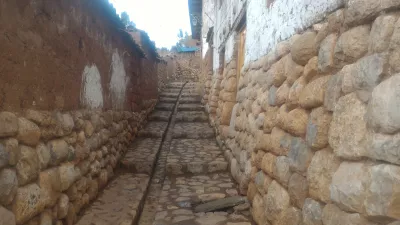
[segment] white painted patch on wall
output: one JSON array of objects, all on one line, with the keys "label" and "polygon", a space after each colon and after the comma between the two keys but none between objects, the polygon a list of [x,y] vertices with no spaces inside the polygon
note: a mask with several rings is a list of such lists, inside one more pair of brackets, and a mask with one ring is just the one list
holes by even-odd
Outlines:
[{"label": "white painted patch on wall", "polygon": [[235,53],[234,51],[235,49],[235,43],[236,32],[233,32],[228,38],[225,44],[225,63],[227,63],[231,61]]},{"label": "white painted patch on wall", "polygon": [[111,78],[109,86],[110,86],[110,90],[112,105],[114,109],[121,110],[123,109],[125,104],[126,98],[126,92],[127,86],[129,79],[126,75],[125,68],[121,57],[119,54],[117,49],[115,49],[113,55],[112,54],[111,71]]},{"label": "white painted patch on wall", "polygon": [[344,5],[343,0],[275,0],[272,7],[268,8],[265,0],[248,0],[247,17],[247,28],[245,48],[246,48],[245,61],[247,63],[257,59],[271,51],[279,42],[287,39],[294,35],[297,31],[301,31],[320,21],[329,13],[343,6]]},{"label": "white painted patch on wall", "polygon": [[92,64],[93,65],[87,65],[84,69],[82,76],[82,80],[81,89],[80,99],[81,105],[82,105],[91,109],[103,108],[103,92],[101,82],[101,78],[100,73],[96,65]]}]

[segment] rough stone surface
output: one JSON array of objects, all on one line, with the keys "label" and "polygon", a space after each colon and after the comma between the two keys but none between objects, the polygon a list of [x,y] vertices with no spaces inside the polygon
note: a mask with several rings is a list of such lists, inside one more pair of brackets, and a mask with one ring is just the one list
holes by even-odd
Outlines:
[{"label": "rough stone surface", "polygon": [[346,63],[346,64],[355,62],[360,58],[367,53],[369,44],[370,25],[362,25],[364,26],[359,26],[351,29],[343,33],[339,38],[336,45],[335,50],[335,60],[337,64]]},{"label": "rough stone surface", "polygon": [[288,132],[297,136],[301,136],[305,134],[308,120],[308,115],[307,111],[301,108],[297,108],[289,111],[290,112],[286,112],[288,108],[282,107],[281,107],[279,111],[279,113],[277,117],[277,125]]},{"label": "rough stone surface", "polygon": [[297,107],[299,102],[299,97],[301,92],[306,85],[306,79],[302,76],[296,80],[290,88],[287,101],[287,105],[288,109],[292,109]]},{"label": "rough stone surface", "polygon": [[68,157],[68,151],[69,153],[68,145],[64,140],[60,139],[56,140],[53,140],[49,142],[48,141],[47,147],[49,148],[50,152],[50,159],[51,159],[49,164],[52,165],[57,165],[63,161]]},{"label": "rough stone surface", "polygon": [[361,215],[357,213],[347,213],[338,208],[335,204],[329,204],[324,207],[322,214],[322,220],[324,225],[333,225],[342,224],[363,225],[377,225],[374,223],[370,222]]},{"label": "rough stone surface", "polygon": [[289,195],[291,200],[297,207],[302,208],[305,200],[308,196],[309,189],[307,179],[301,175],[297,173],[293,173],[290,178],[288,188]]},{"label": "rough stone surface", "polygon": [[298,79],[303,73],[303,66],[301,66],[295,63],[292,59],[291,55],[289,53],[289,56],[285,64],[285,70],[286,82],[288,83],[289,87],[292,85],[293,85],[294,81]]},{"label": "rough stone surface", "polygon": [[253,200],[252,205],[252,214],[254,221],[258,224],[265,224],[267,221],[266,214],[264,206],[264,201],[261,195],[260,194],[256,194]]},{"label": "rough stone surface", "polygon": [[1,206],[0,207],[0,216],[1,220],[0,221],[0,225],[16,225],[15,217],[13,213],[5,208]]},{"label": "rough stone surface", "polygon": [[398,18],[398,15],[394,14],[391,14],[387,15],[383,15],[376,18],[372,26],[371,31],[369,42],[369,52],[380,53],[386,51],[389,46],[391,37],[393,33],[395,24]]},{"label": "rough stone surface", "polygon": [[369,166],[361,162],[342,162],[339,167],[337,171],[334,173],[330,187],[330,196],[331,200],[337,204],[342,208],[348,210],[358,212],[364,212],[364,200],[366,199],[368,186],[371,181],[370,168]]},{"label": "rough stone surface", "polygon": [[299,103],[302,107],[307,109],[309,108],[313,108],[321,106],[324,102],[324,96],[326,88],[327,83],[330,78],[330,76],[324,76],[314,80],[305,86],[305,87],[301,92],[299,98]]},{"label": "rough stone surface", "polygon": [[308,166],[312,159],[313,155],[313,151],[309,148],[304,140],[300,138],[293,138],[291,144],[290,150],[288,155],[290,164],[290,169],[295,172],[304,173],[305,173],[308,167]]},{"label": "rough stone surface", "polygon": [[368,125],[378,132],[390,133],[394,133],[400,129],[400,117],[398,113],[397,113],[400,109],[400,92],[398,87],[400,84],[400,74],[397,74],[384,81],[377,86],[372,93],[372,97],[367,109],[367,117]]},{"label": "rough stone surface", "polygon": [[18,133],[18,120],[16,116],[12,113],[8,112],[0,112],[0,137],[3,137],[12,136]]},{"label": "rough stone surface", "polygon": [[270,153],[266,153],[263,158],[261,166],[261,169],[266,173],[271,176],[273,176],[273,173],[275,169],[276,163],[276,156]]},{"label": "rough stone surface", "polygon": [[20,185],[24,185],[37,178],[40,169],[38,157],[36,152],[33,148],[26,146],[22,145],[21,147],[20,145],[19,159],[16,166],[19,186]]},{"label": "rough stone surface", "polygon": [[3,169],[0,173],[0,203],[3,205],[7,205],[11,203],[14,198],[15,195],[18,187],[18,181],[17,176],[15,170],[11,169]]},{"label": "rough stone surface", "polygon": [[45,206],[41,192],[41,190],[37,184],[31,184],[26,186],[18,188],[17,193],[13,202],[12,208],[17,224],[21,224],[25,222],[34,216],[38,214],[44,210]]},{"label": "rough stone surface", "polygon": [[318,69],[322,72],[328,72],[333,68],[335,64],[334,60],[335,48],[337,41],[338,37],[337,34],[331,34],[325,38],[322,42],[319,50],[318,59]]},{"label": "rough stone surface", "polygon": [[283,185],[286,186],[288,185],[291,174],[289,167],[289,161],[288,157],[284,156],[278,156],[276,160],[276,162],[273,173],[275,178]]},{"label": "rough stone surface", "polygon": [[318,56],[314,56],[316,57],[311,58],[305,66],[303,72],[303,76],[302,76],[305,80],[307,82],[311,81],[318,73],[318,63],[319,59]]},{"label": "rough stone surface", "polygon": [[365,138],[365,134],[367,129],[366,122],[364,119],[364,116],[366,112],[366,107],[363,102],[358,99],[355,93],[346,95],[340,98],[336,105],[335,111],[334,111],[331,124],[329,131],[329,144],[333,149],[336,155],[344,158],[353,159],[357,159],[361,157],[366,155],[366,151],[364,146]]},{"label": "rough stone surface", "polygon": [[290,199],[289,195],[285,189],[275,181],[272,181],[272,182],[268,189],[268,194],[264,197],[265,207],[265,212],[266,216],[269,221],[276,221],[279,217],[280,214],[289,208],[290,204]]},{"label": "rough stone surface", "polygon": [[346,14],[345,23],[349,25],[360,24],[364,23],[370,20],[376,16],[382,11],[387,9],[391,9],[400,6],[400,2],[393,0],[385,0],[378,2],[371,0],[366,1],[364,0],[349,0],[347,3],[348,10],[347,8]]},{"label": "rough stone surface", "polygon": [[310,198],[307,198],[304,203],[304,205],[302,208],[302,212],[303,224],[306,225],[322,225],[322,212],[323,206],[318,202]]},{"label": "rough stone surface", "polygon": [[400,147],[400,134],[390,135],[372,132],[367,132],[367,144],[366,142],[367,153],[366,151],[367,156],[373,159],[382,160],[400,165],[400,154],[398,150]]},{"label": "rough stone surface", "polygon": [[34,123],[24,118],[18,118],[18,128],[19,126],[17,138],[21,143],[31,146],[34,146],[38,144],[41,134],[39,127]]},{"label": "rough stone surface", "polygon": [[296,39],[292,45],[291,52],[293,61],[301,65],[306,65],[309,60],[316,55],[317,55],[316,42],[315,44],[316,33],[314,32],[305,32],[305,33],[300,36],[300,37]]},{"label": "rough stone surface", "polygon": [[323,202],[330,202],[330,185],[332,180],[332,176],[340,165],[340,161],[333,153],[330,149],[322,149],[324,150],[317,151],[314,156],[307,171],[307,179],[309,186],[309,192],[310,196],[314,198]]},{"label": "rough stone surface", "polygon": [[338,100],[341,97],[342,93],[342,82],[343,76],[341,73],[337,73],[339,74],[332,75],[328,81],[326,87],[325,95],[324,100],[324,106],[327,110],[331,111],[334,111]]},{"label": "rough stone surface", "polygon": [[318,149],[325,148],[328,144],[328,133],[331,120],[332,116],[329,112],[325,111],[323,107],[318,107],[320,108],[313,109],[310,115],[309,120],[307,126],[306,138],[307,144],[313,148]]},{"label": "rough stone surface", "polygon": [[301,225],[302,223],[302,217],[301,210],[298,209],[294,207],[291,207],[282,212],[275,224],[278,225],[286,225],[290,224],[295,225]]},{"label": "rough stone surface", "polygon": [[[272,76],[273,78],[273,84],[275,87],[279,87],[285,80],[286,79],[285,74],[285,61],[286,61],[288,56],[287,56],[285,57],[284,57],[277,62],[271,66],[270,70],[267,71],[268,75],[266,76]],[[269,75],[270,74],[272,75]]]}]

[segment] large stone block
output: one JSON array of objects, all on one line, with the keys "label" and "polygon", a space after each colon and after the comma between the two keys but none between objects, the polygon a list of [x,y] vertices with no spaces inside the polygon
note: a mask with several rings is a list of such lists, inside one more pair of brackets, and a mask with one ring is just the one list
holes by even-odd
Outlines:
[{"label": "large stone block", "polygon": [[316,149],[320,149],[326,147],[328,144],[328,133],[330,124],[332,117],[331,113],[326,111],[323,107],[318,107],[320,108],[313,109],[310,115],[310,117],[307,125],[306,140],[309,146]]},{"label": "large stone block", "polygon": [[1,206],[0,207],[0,216],[1,220],[0,221],[0,225],[16,225],[15,217],[13,213],[5,208]]},{"label": "large stone block", "polygon": [[295,172],[297,172],[301,174],[305,173],[312,159],[313,155],[313,151],[309,148],[304,140],[300,138],[293,138],[291,143],[290,150],[288,155],[290,164],[290,169]]},{"label": "large stone block", "polygon": [[18,130],[17,139],[22,143],[26,145],[32,146],[36,146],[38,144],[41,134],[41,132],[38,126],[34,123],[24,118],[18,118]]},{"label": "large stone block", "polygon": [[381,54],[376,54],[365,57],[361,59],[356,63],[352,65],[345,66],[342,71],[343,77],[342,87],[342,91],[346,94],[355,91],[357,92],[357,96],[362,100],[366,102],[371,98],[371,94],[376,85],[378,84],[382,77],[386,76],[389,67],[387,54],[383,53]]},{"label": "large stone block", "polygon": [[296,207],[302,208],[305,200],[308,196],[309,189],[307,179],[301,175],[297,173],[293,173],[289,179],[288,190],[290,197],[291,201],[293,202]]},{"label": "large stone block", "polygon": [[335,52],[335,48],[337,41],[338,37],[337,34],[331,34],[325,38],[322,42],[320,46],[318,57],[318,68],[320,71],[325,73],[330,71],[330,70],[334,68],[335,64],[334,56]]},{"label": "large stone block", "polygon": [[380,16],[374,21],[374,22],[372,26],[371,31],[369,42],[369,52],[378,53],[384,52],[388,49],[390,42],[394,29],[395,24],[398,19],[398,15],[394,14],[388,14]]},{"label": "large stone block", "polygon": [[375,131],[379,132],[390,133],[394,133],[400,130],[400,116],[398,113],[400,109],[400,91],[398,87],[400,84],[400,74],[397,74],[379,84],[372,92],[372,97],[367,109],[367,120],[368,126],[372,127]]},{"label": "large stone block", "polygon": [[279,217],[281,213],[288,209],[290,205],[290,199],[289,195],[285,189],[278,183],[274,180],[271,184],[268,189],[268,193],[265,197],[264,195],[265,209],[265,214],[268,220],[272,222],[276,221]]},{"label": "large stone block", "polygon": [[303,34],[293,42],[291,49],[291,53],[293,61],[301,65],[306,65],[309,60],[313,57],[317,55],[317,51],[315,39],[316,37],[316,33],[314,32],[306,32]]},{"label": "large stone block", "polygon": [[324,225],[336,225],[340,224],[363,225],[376,225],[378,224],[369,221],[364,217],[361,215],[357,213],[347,213],[341,210],[340,208],[333,204],[329,204],[324,207],[322,214],[322,220]]},{"label": "large stone block", "polygon": [[7,205],[11,203],[14,198],[15,195],[18,187],[18,181],[16,173],[14,169],[4,169],[0,171],[0,204],[5,205]]},{"label": "large stone block", "polygon": [[375,17],[382,11],[395,8],[400,6],[400,2],[396,0],[383,0],[379,1],[371,0],[347,0],[347,8],[345,20],[345,23],[349,25],[362,24],[368,22]]},{"label": "large stone block", "polygon": [[50,151],[51,159],[49,163],[51,165],[58,165],[63,161],[67,159],[69,150],[68,145],[65,141],[61,139],[56,139],[58,140],[53,140],[49,142],[48,141],[47,147],[48,147]]},{"label": "large stone block", "polygon": [[16,166],[18,178],[18,181],[19,185],[24,185],[37,178],[40,168],[38,157],[35,149],[32,148],[27,146],[21,145],[20,148],[19,155],[19,159]]},{"label": "large stone block", "polygon": [[6,112],[0,112],[0,137],[4,137],[16,135],[18,131],[18,120],[14,113]]},{"label": "large stone block", "polygon": [[366,155],[365,140],[365,135],[367,131],[366,121],[364,119],[366,111],[366,106],[357,97],[355,93],[354,93],[341,97],[338,101],[336,105],[329,131],[329,143],[337,156],[349,159],[357,159]]},{"label": "large stone block", "polygon": [[389,217],[395,219],[400,220],[400,209],[398,205],[398,199],[400,199],[400,167],[398,166],[383,164],[372,166],[370,171],[371,175],[371,182],[368,188],[365,201],[364,202],[365,208],[368,216],[377,217]]},{"label": "large stone block", "polygon": [[356,61],[363,56],[368,52],[369,41],[370,25],[362,25],[364,26],[359,26],[351,29],[343,33],[339,38],[336,45],[335,50],[335,60],[336,64],[342,65],[355,62]]},{"label": "large stone block", "polygon": [[360,162],[342,162],[339,167],[337,171],[334,173],[330,187],[330,196],[331,200],[337,204],[342,208],[346,210],[358,212],[364,212],[364,200],[366,199],[368,187],[371,181],[370,169],[370,165]]},{"label": "large stone block", "polygon": [[236,77],[231,77],[227,79],[224,85],[224,90],[230,92],[235,92],[237,88],[237,86]]},{"label": "large stone block", "polygon": [[338,100],[342,95],[342,84],[343,76],[340,72],[336,74],[331,76],[327,83],[326,88],[324,99],[324,106],[327,110],[332,111],[336,110],[335,109],[336,104]]},{"label": "large stone block", "polygon": [[280,108],[279,113],[277,117],[277,122],[279,127],[292,134],[298,136],[302,136],[306,133],[306,129],[308,120],[308,115],[307,111],[301,108],[297,108],[289,111],[288,113],[287,111],[287,107],[285,106]]},{"label": "large stone block", "polygon": [[302,212],[303,224],[306,225],[322,225],[322,211],[323,205],[322,205],[318,202],[310,198],[307,198],[304,203],[304,205],[302,208]]},{"label": "large stone block", "polygon": [[327,83],[330,78],[330,76],[324,76],[314,80],[305,86],[305,87],[301,92],[299,98],[299,105],[306,109],[318,107],[322,105],[324,101],[324,96],[326,88]]},{"label": "large stone block", "polygon": [[53,167],[55,168],[48,169],[41,172],[40,171],[38,182],[39,186],[41,189],[41,196],[42,200],[46,205],[47,206],[53,206],[56,202],[60,194],[61,190],[60,176],[59,172],[58,167]]},{"label": "large stone block", "polygon": [[37,184],[31,184],[17,189],[17,193],[13,202],[12,209],[15,216],[16,222],[18,224],[22,224],[38,214],[44,210],[46,204],[43,200],[41,190]]},{"label": "large stone block", "polygon": [[330,149],[322,149],[324,150],[317,151],[314,156],[307,171],[307,178],[309,185],[309,192],[310,196],[321,201],[326,203],[330,202],[330,183],[331,185],[333,175],[338,168],[340,164],[340,160],[334,154]]}]

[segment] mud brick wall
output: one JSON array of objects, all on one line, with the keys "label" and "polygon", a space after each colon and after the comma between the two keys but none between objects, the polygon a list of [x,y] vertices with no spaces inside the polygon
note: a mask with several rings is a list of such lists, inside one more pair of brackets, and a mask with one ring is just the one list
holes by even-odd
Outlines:
[{"label": "mud brick wall", "polygon": [[73,224],[79,212],[92,201],[113,176],[114,169],[141,127],[152,107],[145,111],[135,113],[124,111],[101,111],[85,110],[66,112],[57,112],[26,110],[24,113],[16,114],[8,112],[0,112],[0,214],[3,224]]},{"label": "mud brick wall", "polygon": [[[230,71],[236,69],[228,61],[222,73],[217,72],[212,76],[207,104],[211,119],[226,150],[226,156],[229,160],[232,175],[240,183],[240,191],[248,196],[252,204],[252,214],[257,224],[303,224],[307,225],[360,224],[397,224],[400,219],[400,165],[399,142],[400,120],[398,115],[400,110],[400,1],[349,0],[345,2],[345,7],[330,13],[324,20],[280,43],[266,55],[245,65],[242,70],[234,105],[223,97],[229,87]],[[231,120],[224,112],[232,109]]]}]

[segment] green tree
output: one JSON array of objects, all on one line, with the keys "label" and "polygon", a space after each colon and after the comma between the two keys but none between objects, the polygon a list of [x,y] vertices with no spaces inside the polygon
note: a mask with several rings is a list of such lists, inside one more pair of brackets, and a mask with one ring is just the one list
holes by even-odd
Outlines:
[{"label": "green tree", "polygon": [[124,12],[121,13],[121,19],[122,23],[126,26],[125,27],[129,25],[130,21],[130,19],[128,13],[124,11]]}]

